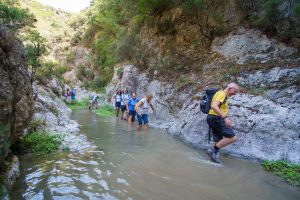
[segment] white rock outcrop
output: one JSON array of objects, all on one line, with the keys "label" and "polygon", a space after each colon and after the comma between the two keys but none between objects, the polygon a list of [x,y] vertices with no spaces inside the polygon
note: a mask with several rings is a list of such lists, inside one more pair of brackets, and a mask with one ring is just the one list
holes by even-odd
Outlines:
[{"label": "white rock outcrop", "polygon": [[254,63],[265,63],[273,60],[288,59],[297,52],[296,48],[286,46],[284,43],[281,43],[273,39],[269,39],[266,35],[257,30],[240,27],[238,30],[232,32],[228,35],[224,37],[219,37],[214,39],[211,46],[212,51],[218,52],[222,55],[228,60],[236,62],[239,64]]}]

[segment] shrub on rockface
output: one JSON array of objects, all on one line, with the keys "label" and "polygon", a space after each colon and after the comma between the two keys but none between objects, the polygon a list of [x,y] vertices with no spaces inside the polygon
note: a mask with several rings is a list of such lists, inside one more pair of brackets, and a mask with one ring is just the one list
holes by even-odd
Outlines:
[{"label": "shrub on rockface", "polygon": [[50,153],[58,149],[58,148],[61,143],[61,136],[60,136],[56,134],[44,132],[34,132],[26,135],[22,138],[21,139],[21,143],[23,143],[25,147],[26,148],[30,150],[34,153]]},{"label": "shrub on rockface", "polygon": [[17,4],[16,1],[11,1],[3,0],[0,4],[0,23],[4,25],[8,25],[11,26],[16,29],[21,28],[25,26],[31,25],[34,21],[34,17],[25,9],[18,8],[16,4]]},{"label": "shrub on rockface", "polygon": [[298,36],[300,32],[299,26],[300,14],[300,3],[296,3],[296,1],[284,0],[237,0],[237,4],[241,10],[244,15],[244,19],[248,22],[253,26],[262,30],[271,35],[275,36],[282,41],[289,41],[293,38]]},{"label": "shrub on rockface", "polygon": [[68,68],[70,67],[61,65],[59,63],[55,62],[41,62],[39,67],[36,69],[35,76],[36,80],[40,83],[43,83],[44,81],[44,79],[52,78],[53,76],[58,78],[59,80],[63,74],[70,69]]}]

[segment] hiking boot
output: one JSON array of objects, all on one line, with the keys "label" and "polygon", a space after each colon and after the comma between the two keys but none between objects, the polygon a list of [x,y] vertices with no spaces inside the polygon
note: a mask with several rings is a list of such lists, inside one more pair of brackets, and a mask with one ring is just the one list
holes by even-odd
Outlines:
[{"label": "hiking boot", "polygon": [[211,147],[207,150],[207,153],[213,162],[214,161],[216,163],[221,163],[218,157],[218,152],[214,149]]}]

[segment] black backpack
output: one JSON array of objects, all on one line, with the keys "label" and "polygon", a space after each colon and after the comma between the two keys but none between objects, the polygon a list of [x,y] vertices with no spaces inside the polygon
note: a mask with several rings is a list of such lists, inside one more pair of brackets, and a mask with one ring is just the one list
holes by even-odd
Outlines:
[{"label": "black backpack", "polygon": [[211,109],[211,102],[214,95],[218,90],[219,92],[219,89],[215,88],[208,88],[210,89],[206,89],[205,92],[204,96],[203,96],[201,101],[200,102],[200,109],[203,113],[208,114],[210,109]]}]

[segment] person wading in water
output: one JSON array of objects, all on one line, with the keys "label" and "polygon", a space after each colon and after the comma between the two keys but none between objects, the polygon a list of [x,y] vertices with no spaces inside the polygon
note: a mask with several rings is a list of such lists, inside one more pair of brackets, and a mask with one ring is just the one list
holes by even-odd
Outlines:
[{"label": "person wading in water", "polygon": [[116,117],[118,117],[120,108],[121,108],[121,97],[122,93],[121,90],[117,90],[116,94],[114,95],[115,103],[115,107]]},{"label": "person wading in water", "polygon": [[138,115],[137,114],[138,122],[138,131],[142,129],[141,128],[144,122],[144,127],[145,131],[147,131],[149,126],[148,123],[149,122],[148,117],[149,107],[151,107],[154,113],[155,111],[152,104],[151,105],[151,101],[153,97],[154,96],[150,93],[148,94],[147,94],[145,98],[142,99],[136,104],[135,109]]},{"label": "person wading in water", "polygon": [[121,117],[121,121],[122,119],[125,120],[127,119],[127,111],[128,113],[127,106],[128,102],[130,98],[130,96],[127,90],[128,89],[124,89],[124,90],[121,96],[121,113],[122,111]]},{"label": "person wading in water", "polygon": [[136,93],[134,92],[132,92],[131,99],[130,98],[126,105],[127,109],[129,113],[129,116],[128,121],[129,125],[133,125],[132,124],[135,120],[136,113],[135,108],[136,104],[138,103],[140,99],[138,98],[137,97]]},{"label": "person wading in water", "polygon": [[211,108],[207,116],[207,122],[213,133],[213,139],[215,143],[213,147],[210,147],[207,151],[207,153],[214,162],[219,163],[221,162],[218,158],[218,153],[220,149],[236,141],[237,139],[233,130],[233,125],[232,121],[228,117],[228,97],[232,96],[239,92],[239,86],[235,83],[229,83],[224,90],[220,90],[214,94],[211,103]]}]

